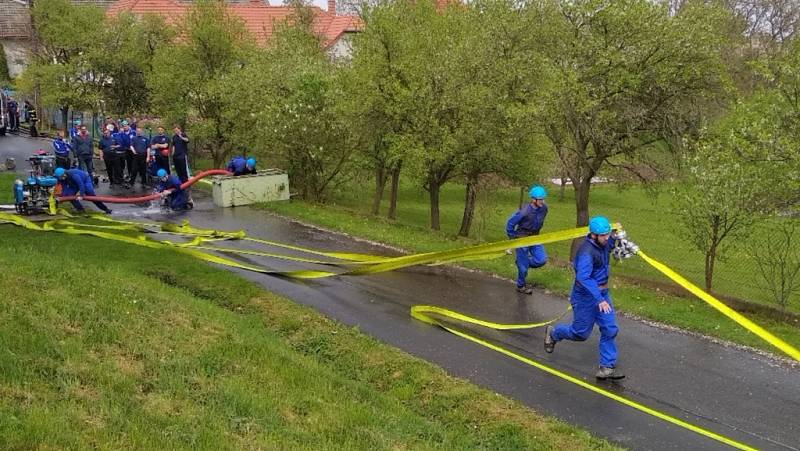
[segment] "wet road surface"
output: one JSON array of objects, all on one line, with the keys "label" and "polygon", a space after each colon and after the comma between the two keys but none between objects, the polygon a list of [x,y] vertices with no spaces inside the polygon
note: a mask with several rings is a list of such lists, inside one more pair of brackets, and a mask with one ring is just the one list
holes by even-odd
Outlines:
[{"label": "wet road surface", "polygon": [[[536,410],[580,426],[621,445],[635,449],[725,449],[725,445],[610,400],[410,317],[410,306],[420,304],[438,305],[497,322],[534,322],[560,315],[568,305],[566,299],[536,291],[532,297],[515,293],[513,282],[450,267],[416,267],[384,274],[299,281],[230,269],[272,291],[309,306],[328,316],[440,366],[453,375],[461,377],[522,402]],[[761,449],[800,449],[800,369],[745,350],[728,347],[678,332],[660,329],[626,318],[619,318],[620,365],[628,377],[617,383],[599,383],[600,386],[645,405],[730,438]],[[323,250],[358,252],[391,255],[391,251],[340,235],[318,230],[250,208],[216,209],[207,195],[195,190],[195,209],[187,213],[162,215],[151,207],[114,205],[114,217],[177,222],[187,218],[197,227],[245,231],[251,236]],[[543,328],[530,331],[495,332],[484,329],[469,329],[481,337],[594,384],[598,332],[585,343],[560,342],[553,354],[546,354],[542,348]],[[10,155],[17,158],[18,171],[28,169],[23,157],[39,147],[48,148],[49,141],[6,136],[0,139],[0,160]],[[326,269],[311,265],[256,257],[240,258],[274,269]],[[97,193],[108,193],[107,184],[101,183]],[[252,246],[245,243],[236,243],[236,247]]]}]

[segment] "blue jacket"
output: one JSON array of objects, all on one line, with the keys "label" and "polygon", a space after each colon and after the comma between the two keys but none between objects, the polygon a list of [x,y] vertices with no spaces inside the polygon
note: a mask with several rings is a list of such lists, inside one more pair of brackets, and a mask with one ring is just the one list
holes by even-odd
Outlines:
[{"label": "blue jacket", "polygon": [[8,111],[11,113],[17,113],[18,111],[18,103],[15,101],[8,101],[7,104]]},{"label": "blue jacket", "polygon": [[537,208],[533,206],[529,203],[511,216],[507,222],[506,231],[508,238],[514,238],[523,237],[538,234],[543,226],[548,210],[547,205],[543,205]]},{"label": "blue jacket", "polygon": [[231,159],[227,166],[227,170],[235,175],[242,175],[256,173],[255,168],[251,169],[247,168],[246,162],[247,160],[242,156],[238,156]]},{"label": "blue jacket", "polygon": [[[165,135],[157,135],[152,137],[151,142],[151,147],[157,144],[165,144],[169,145],[170,143],[169,138]],[[164,151],[168,154],[164,155],[161,153],[162,149],[156,150],[156,155],[163,156],[168,156],[169,148],[168,146]]]},{"label": "blue jacket", "polygon": [[182,191],[180,179],[175,175],[173,174],[168,176],[168,178],[166,182],[159,180],[159,181],[156,187],[156,192],[164,192],[162,191],[173,189],[172,194],[177,194]]},{"label": "blue jacket", "polygon": [[79,134],[79,131],[78,127],[71,127],[69,131],[70,138],[73,139]]},{"label": "blue jacket", "polygon": [[65,180],[60,182],[64,188],[64,192],[68,195],[76,194],[80,193],[85,194],[89,193],[90,194],[94,192],[92,180],[88,173],[79,169],[70,169],[65,172],[66,176]]},{"label": "blue jacket", "polygon": [[574,302],[592,302],[596,305],[606,299],[602,294],[599,285],[607,285],[610,274],[610,254],[613,250],[616,240],[610,236],[605,246],[601,247],[588,235],[577,251],[574,262],[575,278],[571,297]]},{"label": "blue jacket", "polygon": [[125,132],[121,130],[120,131],[112,134],[112,138],[118,142],[120,148],[114,149],[118,152],[129,151],[131,144],[131,139],[130,132]]},{"label": "blue jacket", "polygon": [[71,148],[70,144],[65,141],[60,137],[53,141],[53,145],[54,151],[57,156],[64,157],[68,157],[70,154]]},{"label": "blue jacket", "polygon": [[145,136],[135,136],[132,141],[132,145],[136,154],[139,155],[148,155],[148,149],[150,145],[150,140]]},{"label": "blue jacket", "polygon": [[102,136],[99,141],[98,146],[103,152],[105,154],[106,154],[112,151],[112,146],[115,142],[112,136]]}]

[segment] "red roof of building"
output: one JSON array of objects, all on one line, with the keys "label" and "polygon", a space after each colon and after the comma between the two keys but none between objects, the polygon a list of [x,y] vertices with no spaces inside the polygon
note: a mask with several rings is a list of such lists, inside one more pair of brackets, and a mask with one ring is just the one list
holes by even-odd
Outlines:
[{"label": "red roof of building", "polygon": [[[271,6],[262,0],[252,0],[248,2],[232,2],[226,3],[228,10],[242,19],[247,30],[261,43],[267,42],[273,32],[273,24],[286,19],[292,12],[292,6]],[[168,23],[174,24],[185,15],[192,6],[192,3],[173,0],[118,0],[107,11],[108,15],[113,16],[126,11],[136,14],[157,13],[165,17]],[[362,23],[358,17],[346,15],[338,15],[334,12],[330,13],[317,7],[311,7],[316,17],[313,27],[315,32],[322,38],[323,46],[327,48],[335,43],[344,33],[359,31]]]}]

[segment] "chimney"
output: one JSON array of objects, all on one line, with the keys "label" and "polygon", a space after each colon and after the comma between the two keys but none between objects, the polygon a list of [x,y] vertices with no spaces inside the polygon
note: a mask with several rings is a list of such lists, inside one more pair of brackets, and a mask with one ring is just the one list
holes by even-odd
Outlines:
[{"label": "chimney", "polygon": [[331,15],[336,15],[336,0],[328,0],[327,12]]}]

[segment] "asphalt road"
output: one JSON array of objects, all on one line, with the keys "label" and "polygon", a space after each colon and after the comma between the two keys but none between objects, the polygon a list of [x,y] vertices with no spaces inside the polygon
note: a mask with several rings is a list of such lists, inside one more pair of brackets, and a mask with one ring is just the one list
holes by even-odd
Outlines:
[{"label": "asphalt road", "polygon": [[[515,293],[513,282],[455,268],[443,267],[418,267],[377,275],[299,281],[234,270],[270,290],[309,306],[345,324],[355,326],[378,339],[441,366],[452,375],[466,379],[517,400],[537,410],[585,428],[616,443],[634,449],[725,449],[725,445],[618,403],[409,317],[409,307],[418,304],[439,305],[498,322],[530,322],[548,319],[565,311],[567,299],[537,291],[531,297]],[[661,329],[628,318],[619,318],[620,363],[628,377],[620,382],[597,384],[650,407],[759,449],[800,449],[800,369],[760,355],[678,332]],[[114,217],[178,221],[188,218],[195,226],[228,230],[244,229],[251,236],[327,250],[389,254],[393,252],[338,234],[321,231],[250,208],[216,209],[206,194],[195,191],[195,209],[188,213],[164,215],[146,206],[114,206]],[[542,349],[543,330],[504,332],[471,329],[484,338],[594,384],[597,356],[597,330],[586,343],[559,343],[554,354],[546,354]],[[50,142],[12,136],[0,139],[0,161],[11,155],[17,158],[18,170],[26,170],[25,156],[39,147],[48,148]],[[246,259],[274,269],[314,268],[297,263],[256,258]],[[108,193],[107,184],[101,184],[97,192]]]}]

